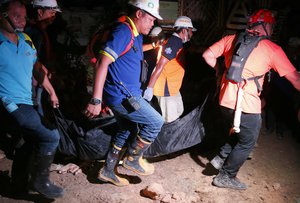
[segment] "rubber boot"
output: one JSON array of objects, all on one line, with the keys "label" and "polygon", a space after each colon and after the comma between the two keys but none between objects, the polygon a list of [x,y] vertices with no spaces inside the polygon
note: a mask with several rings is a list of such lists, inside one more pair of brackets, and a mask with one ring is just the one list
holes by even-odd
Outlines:
[{"label": "rubber boot", "polygon": [[108,153],[104,167],[99,171],[98,175],[98,179],[105,182],[109,182],[117,186],[124,186],[129,185],[129,181],[126,179],[121,177],[116,174],[116,165],[117,165],[119,161],[120,151],[121,153],[121,148],[116,147],[118,146],[113,145],[113,146]]},{"label": "rubber boot", "polygon": [[14,155],[12,167],[11,176],[11,190],[13,194],[23,194],[28,192],[29,171],[30,171],[29,167],[31,164],[32,153],[32,149],[29,145],[25,144],[19,148],[16,148]]},{"label": "rubber boot", "polygon": [[37,192],[41,194],[47,198],[52,199],[56,198],[61,197],[63,196],[64,192],[62,188],[57,186],[50,182],[49,177],[50,170],[49,172],[49,170],[54,158],[54,154],[50,154],[48,155],[37,155],[34,157],[33,164],[33,168],[31,173],[30,188],[32,190]]},{"label": "rubber boot", "polygon": [[123,164],[124,167],[140,175],[150,175],[154,173],[154,165],[151,164],[146,161],[148,160],[143,159],[143,154],[151,144],[151,142],[147,142],[138,136],[137,137],[131,144],[128,149],[127,155],[124,159]]}]

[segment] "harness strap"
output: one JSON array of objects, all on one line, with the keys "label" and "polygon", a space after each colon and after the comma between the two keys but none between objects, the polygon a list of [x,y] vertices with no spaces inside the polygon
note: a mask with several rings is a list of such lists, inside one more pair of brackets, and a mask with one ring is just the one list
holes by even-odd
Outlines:
[{"label": "harness strap", "polygon": [[230,129],[230,134],[237,133],[241,132],[240,131],[240,127],[242,111],[242,103],[244,91],[243,89],[246,84],[246,80],[244,80],[239,83],[238,84],[238,90],[237,94],[236,105],[234,114],[233,125],[231,131]]},{"label": "harness strap", "polygon": [[134,40],[134,36],[133,31],[131,26],[128,22],[125,21],[120,23],[123,23],[130,29],[131,33],[131,39],[129,43],[126,47],[125,50],[119,55],[121,56],[128,52],[133,46]]},{"label": "harness strap", "polygon": [[[124,55],[125,54],[133,47],[134,41],[134,35],[133,30],[129,22],[126,21],[126,17],[124,15],[124,18],[122,17],[118,19],[118,22],[121,23],[125,24],[130,30],[131,32],[131,38],[129,43],[126,47],[124,51],[121,53],[119,57]],[[90,41],[90,46],[92,47],[93,45],[96,41],[98,36],[96,34],[96,37],[92,39],[91,43]],[[96,64],[97,60],[96,56],[95,56],[90,59],[90,61],[91,63]],[[102,36],[102,41],[103,39],[103,38],[107,38],[109,34],[109,32],[104,33],[105,36]],[[92,48],[91,47],[89,51],[89,52],[94,55],[93,52]],[[110,28],[111,30],[111,27]]]},{"label": "harness strap", "polygon": [[236,82],[241,82],[243,80],[242,75],[245,64],[248,59],[249,55],[252,53],[253,49],[257,47],[258,43],[262,40],[267,38],[264,36],[259,36],[251,34],[247,31],[243,32],[242,32],[237,35],[236,36],[232,43],[233,43],[234,48],[230,66],[227,70],[226,75],[226,79]]},{"label": "harness strap", "polygon": [[255,83],[257,87],[258,92],[261,92],[263,89],[261,85],[259,84],[258,80],[263,77],[265,76],[263,75],[259,75],[261,76],[257,76],[251,77],[245,80],[249,81],[254,80]]}]

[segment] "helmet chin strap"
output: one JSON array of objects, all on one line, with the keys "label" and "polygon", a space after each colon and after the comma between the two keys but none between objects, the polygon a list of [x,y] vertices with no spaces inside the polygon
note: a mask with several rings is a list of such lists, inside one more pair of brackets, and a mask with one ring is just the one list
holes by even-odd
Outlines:
[{"label": "helmet chin strap", "polygon": [[265,24],[262,24],[262,26],[265,32],[267,37],[268,37],[269,39],[270,35],[267,30]]},{"label": "helmet chin strap", "polygon": [[183,44],[184,43],[186,43],[190,37],[188,31],[186,29],[187,35],[184,36]]},{"label": "helmet chin strap", "polygon": [[188,42],[187,41],[187,37],[185,35],[183,42],[184,43]]},{"label": "helmet chin strap", "polygon": [[20,32],[24,31],[23,30],[16,27],[9,17],[7,12],[3,12],[2,14],[4,17],[8,22],[13,29],[15,33]]},{"label": "helmet chin strap", "polygon": [[191,38],[191,36],[188,31],[188,38],[190,41]]},{"label": "helmet chin strap", "polygon": [[256,24],[255,26],[251,26],[248,28],[249,32],[250,32],[256,35],[258,35],[262,32],[260,32],[256,30],[252,28],[260,25],[261,27],[262,25],[262,27],[264,30],[267,38],[268,38],[272,37],[269,35],[272,33],[268,33],[268,32],[264,23],[259,23],[261,24]]}]

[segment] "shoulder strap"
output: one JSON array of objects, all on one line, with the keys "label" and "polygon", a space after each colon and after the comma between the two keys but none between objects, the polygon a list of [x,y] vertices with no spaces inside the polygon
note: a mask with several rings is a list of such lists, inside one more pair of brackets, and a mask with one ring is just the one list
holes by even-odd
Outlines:
[{"label": "shoulder strap", "polygon": [[134,40],[134,36],[133,31],[131,26],[128,22],[124,21],[125,22],[120,22],[122,23],[126,25],[127,25],[128,29],[129,28],[131,32],[131,39],[129,43],[126,47],[124,51],[119,55],[122,56],[128,52],[133,46]]},{"label": "shoulder strap", "polygon": [[[124,51],[119,55],[122,56],[128,52],[133,46],[134,42],[134,35],[133,30],[129,22],[127,22],[127,20],[125,16],[120,18],[119,17],[118,21],[114,22],[111,24],[97,31],[93,36],[91,40],[88,45],[86,52],[87,56],[91,57],[90,62],[94,64],[97,62],[96,56],[95,56],[94,52],[93,47],[97,41],[101,41],[101,43],[104,43],[108,38],[110,32],[113,27],[114,25],[115,27],[118,23],[122,23],[124,24],[130,29],[131,33],[131,38],[129,43],[126,47]],[[102,29],[106,29],[102,34],[102,35],[100,34]]]},{"label": "shoulder strap", "polygon": [[261,40],[267,38],[264,36],[259,36],[251,35],[246,31],[238,34],[234,40],[233,39],[234,47],[233,53],[232,55],[231,64],[227,72],[226,77],[227,79],[238,83],[242,81],[245,78],[242,78],[242,74],[244,67],[245,64],[249,56],[253,50],[258,44]]},{"label": "shoulder strap", "polygon": [[258,44],[260,40],[267,38],[264,36],[259,36],[251,35],[247,32],[242,32],[238,37],[238,39],[235,45],[236,47],[237,45],[236,53],[234,54],[237,54],[241,56],[243,56],[244,60],[244,64],[245,63],[250,54],[253,50]]},{"label": "shoulder strap", "polygon": [[[250,54],[246,53],[248,54],[246,60],[255,47],[257,47],[258,43],[262,40],[268,38],[265,36],[255,36],[255,39],[252,39],[252,42],[249,43],[249,47],[248,48],[250,52],[248,53]],[[245,79],[249,81],[253,80],[255,83],[257,87],[258,92],[261,92],[262,91],[262,87],[259,83],[258,80],[263,77],[265,76],[263,75],[258,75],[260,76],[255,76],[248,78]]]},{"label": "shoulder strap", "polygon": [[261,76],[256,76],[248,78],[245,80],[249,81],[253,80],[255,83],[257,87],[258,92],[261,92],[263,89],[261,85],[259,84],[258,80],[263,77],[265,76],[263,75],[259,75]]}]

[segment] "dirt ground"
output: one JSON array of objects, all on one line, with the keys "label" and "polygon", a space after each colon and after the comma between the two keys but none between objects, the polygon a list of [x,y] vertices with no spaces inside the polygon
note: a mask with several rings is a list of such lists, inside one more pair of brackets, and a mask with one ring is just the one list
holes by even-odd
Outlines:
[{"label": "dirt ground", "polygon": [[[5,192],[8,187],[8,179],[2,178],[9,172],[11,165],[11,159],[0,159],[1,183],[0,203],[13,202],[53,202],[62,203],[69,202],[75,203],[80,202],[89,203],[100,202],[121,203],[125,202],[136,203],[166,202],[179,203],[201,202],[208,203],[223,203],[231,202],[242,203],[246,202],[253,203],[300,203],[300,144],[295,142],[291,135],[287,132],[282,140],[278,140],[274,134],[267,134],[263,128],[251,160],[247,160],[238,175],[239,179],[248,185],[248,189],[244,191],[238,191],[230,189],[223,189],[212,186],[211,182],[217,171],[208,165],[209,160],[214,156],[215,150],[208,151],[199,153],[199,148],[195,147],[186,151],[156,159],[150,160],[155,166],[156,170],[153,175],[143,177],[139,177],[121,167],[118,168],[119,172],[126,175],[125,177],[129,178],[131,185],[124,187],[117,187],[110,184],[101,184],[95,180],[101,162],[89,163],[83,173],[76,175],[69,173],[65,174],[51,173],[51,180],[66,189],[64,197],[54,200],[46,200],[36,194],[32,194],[21,197],[10,196]],[[160,196],[159,200],[153,200],[144,196],[141,190],[154,183],[162,186],[161,192],[165,195]]]}]

